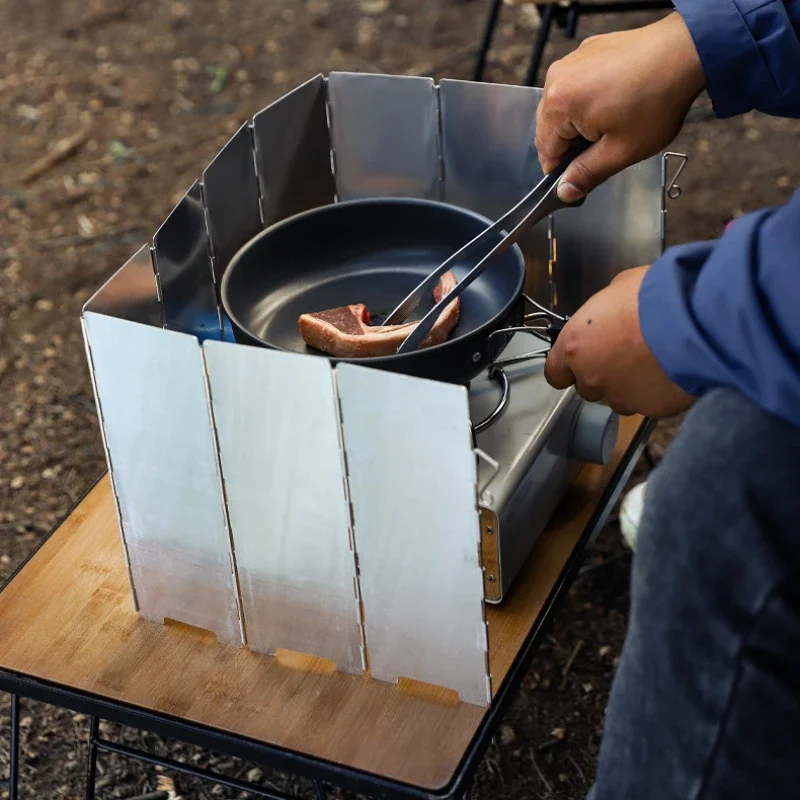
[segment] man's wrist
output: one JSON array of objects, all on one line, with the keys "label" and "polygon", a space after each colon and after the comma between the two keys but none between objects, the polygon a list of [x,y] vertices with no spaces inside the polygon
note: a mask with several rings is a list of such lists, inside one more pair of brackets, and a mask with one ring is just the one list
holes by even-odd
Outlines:
[{"label": "man's wrist", "polygon": [[706,80],[701,60],[689,29],[681,15],[677,11],[670,14],[656,24],[662,27],[665,32],[665,45],[668,49],[666,53],[672,63],[676,65],[679,73],[681,85],[686,92],[687,96],[694,100],[706,89]]}]

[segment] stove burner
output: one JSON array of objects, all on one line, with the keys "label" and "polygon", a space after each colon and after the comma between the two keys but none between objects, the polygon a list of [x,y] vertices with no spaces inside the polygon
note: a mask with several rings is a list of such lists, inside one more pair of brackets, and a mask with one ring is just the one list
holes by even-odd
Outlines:
[{"label": "stove burner", "polygon": [[487,374],[489,378],[498,382],[501,387],[502,395],[498,404],[492,412],[480,422],[473,426],[473,442],[475,447],[477,447],[475,436],[483,431],[496,421],[500,417],[507,407],[510,393],[510,382],[508,377],[503,368],[500,366],[491,365]]},{"label": "stove burner", "polygon": [[502,416],[508,405],[510,393],[510,381],[505,371],[505,367],[540,358],[546,358],[557,333],[568,318],[562,316],[540,304],[528,295],[523,293],[524,300],[537,310],[523,316],[524,323],[544,322],[544,325],[527,324],[497,330],[489,334],[490,343],[496,336],[512,336],[518,333],[530,334],[546,343],[546,347],[521,354],[496,360],[489,366],[487,374],[489,379],[498,383],[501,389],[501,396],[496,407],[480,422],[473,425],[473,442],[475,442],[475,436],[485,430]]}]

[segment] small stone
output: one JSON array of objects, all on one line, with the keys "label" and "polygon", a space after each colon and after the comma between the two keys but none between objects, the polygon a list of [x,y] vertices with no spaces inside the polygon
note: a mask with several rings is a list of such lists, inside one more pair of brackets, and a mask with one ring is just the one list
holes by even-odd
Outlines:
[{"label": "small stone", "polygon": [[377,24],[371,18],[363,18],[358,21],[356,28],[356,39],[359,45],[363,47],[369,46],[376,40],[379,30]]},{"label": "small stone", "polygon": [[551,735],[555,740],[560,741],[564,741],[566,734],[566,729],[562,727],[558,727],[551,730]]},{"label": "small stone", "polygon": [[748,128],[745,132],[745,138],[749,141],[759,141],[762,137],[761,131],[756,128]]},{"label": "small stone", "polygon": [[582,685],[583,690],[586,694],[590,693],[594,690],[594,686],[591,682],[587,682]]},{"label": "small stone", "polygon": [[20,728],[27,729],[33,726],[33,718],[30,716],[23,716],[20,721]]},{"label": "small stone", "polygon": [[13,490],[17,490],[21,489],[24,485],[25,481],[23,476],[18,476],[13,477],[10,483],[10,488]]},{"label": "small stone", "polygon": [[27,332],[22,334],[21,341],[25,344],[33,344],[36,340],[36,336],[31,333]]},{"label": "small stone", "polygon": [[252,783],[256,783],[262,779],[263,775],[263,772],[260,768],[256,767],[249,770],[246,776],[248,782]]},{"label": "small stone", "polygon": [[389,8],[391,4],[390,0],[362,0],[359,4],[360,11],[364,14],[370,16],[376,16],[385,13]]},{"label": "small stone", "polygon": [[606,645],[604,645],[599,649],[598,653],[600,657],[605,657],[609,654],[611,650],[610,646]]},{"label": "small stone", "polygon": [[499,740],[502,746],[507,746],[515,742],[517,738],[516,733],[512,727],[508,725],[504,725],[500,728],[499,735]]},{"label": "small stone", "polygon": [[35,305],[36,309],[42,311],[49,311],[53,309],[53,301],[44,298],[37,301]]},{"label": "small stone", "polygon": [[788,188],[791,184],[791,179],[787,176],[781,176],[777,179],[776,183],[779,188]]},{"label": "small stone", "polygon": [[0,561],[3,565],[7,565],[11,563],[11,559],[9,555],[7,554],[3,554],[1,555],[0,556]]}]

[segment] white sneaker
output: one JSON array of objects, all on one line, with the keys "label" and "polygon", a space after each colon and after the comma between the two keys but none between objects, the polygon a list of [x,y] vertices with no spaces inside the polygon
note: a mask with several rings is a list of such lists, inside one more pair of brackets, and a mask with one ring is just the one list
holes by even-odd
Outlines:
[{"label": "white sneaker", "polygon": [[620,525],[623,538],[630,549],[635,552],[639,527],[643,512],[645,498],[646,482],[642,482],[629,491],[622,501],[620,512]]}]

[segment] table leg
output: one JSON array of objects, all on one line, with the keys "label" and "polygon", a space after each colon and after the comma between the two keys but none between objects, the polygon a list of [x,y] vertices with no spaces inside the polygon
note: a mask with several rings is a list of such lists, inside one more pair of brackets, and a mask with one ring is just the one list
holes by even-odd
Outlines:
[{"label": "table leg", "polygon": [[98,747],[97,746],[97,740],[99,732],[99,718],[90,716],[89,732],[87,744],[88,748],[87,761],[86,785],[85,800],[94,800],[95,794],[96,771]]},{"label": "table leg", "polygon": [[486,22],[483,39],[474,65],[473,80],[477,82],[482,81],[486,60],[492,41],[499,17],[500,10],[503,0],[492,0],[492,4]]},{"label": "table leg", "polygon": [[548,41],[554,20],[555,14],[555,4],[549,3],[546,5],[537,7],[540,11],[541,23],[534,45],[530,61],[523,85],[531,87],[535,85],[537,77],[543,56],[545,47]]},{"label": "table leg", "polygon": [[8,794],[9,800],[17,800],[18,796],[19,749],[19,732],[20,700],[19,695],[13,694],[10,697],[11,701],[10,718],[10,746],[9,763]]}]

